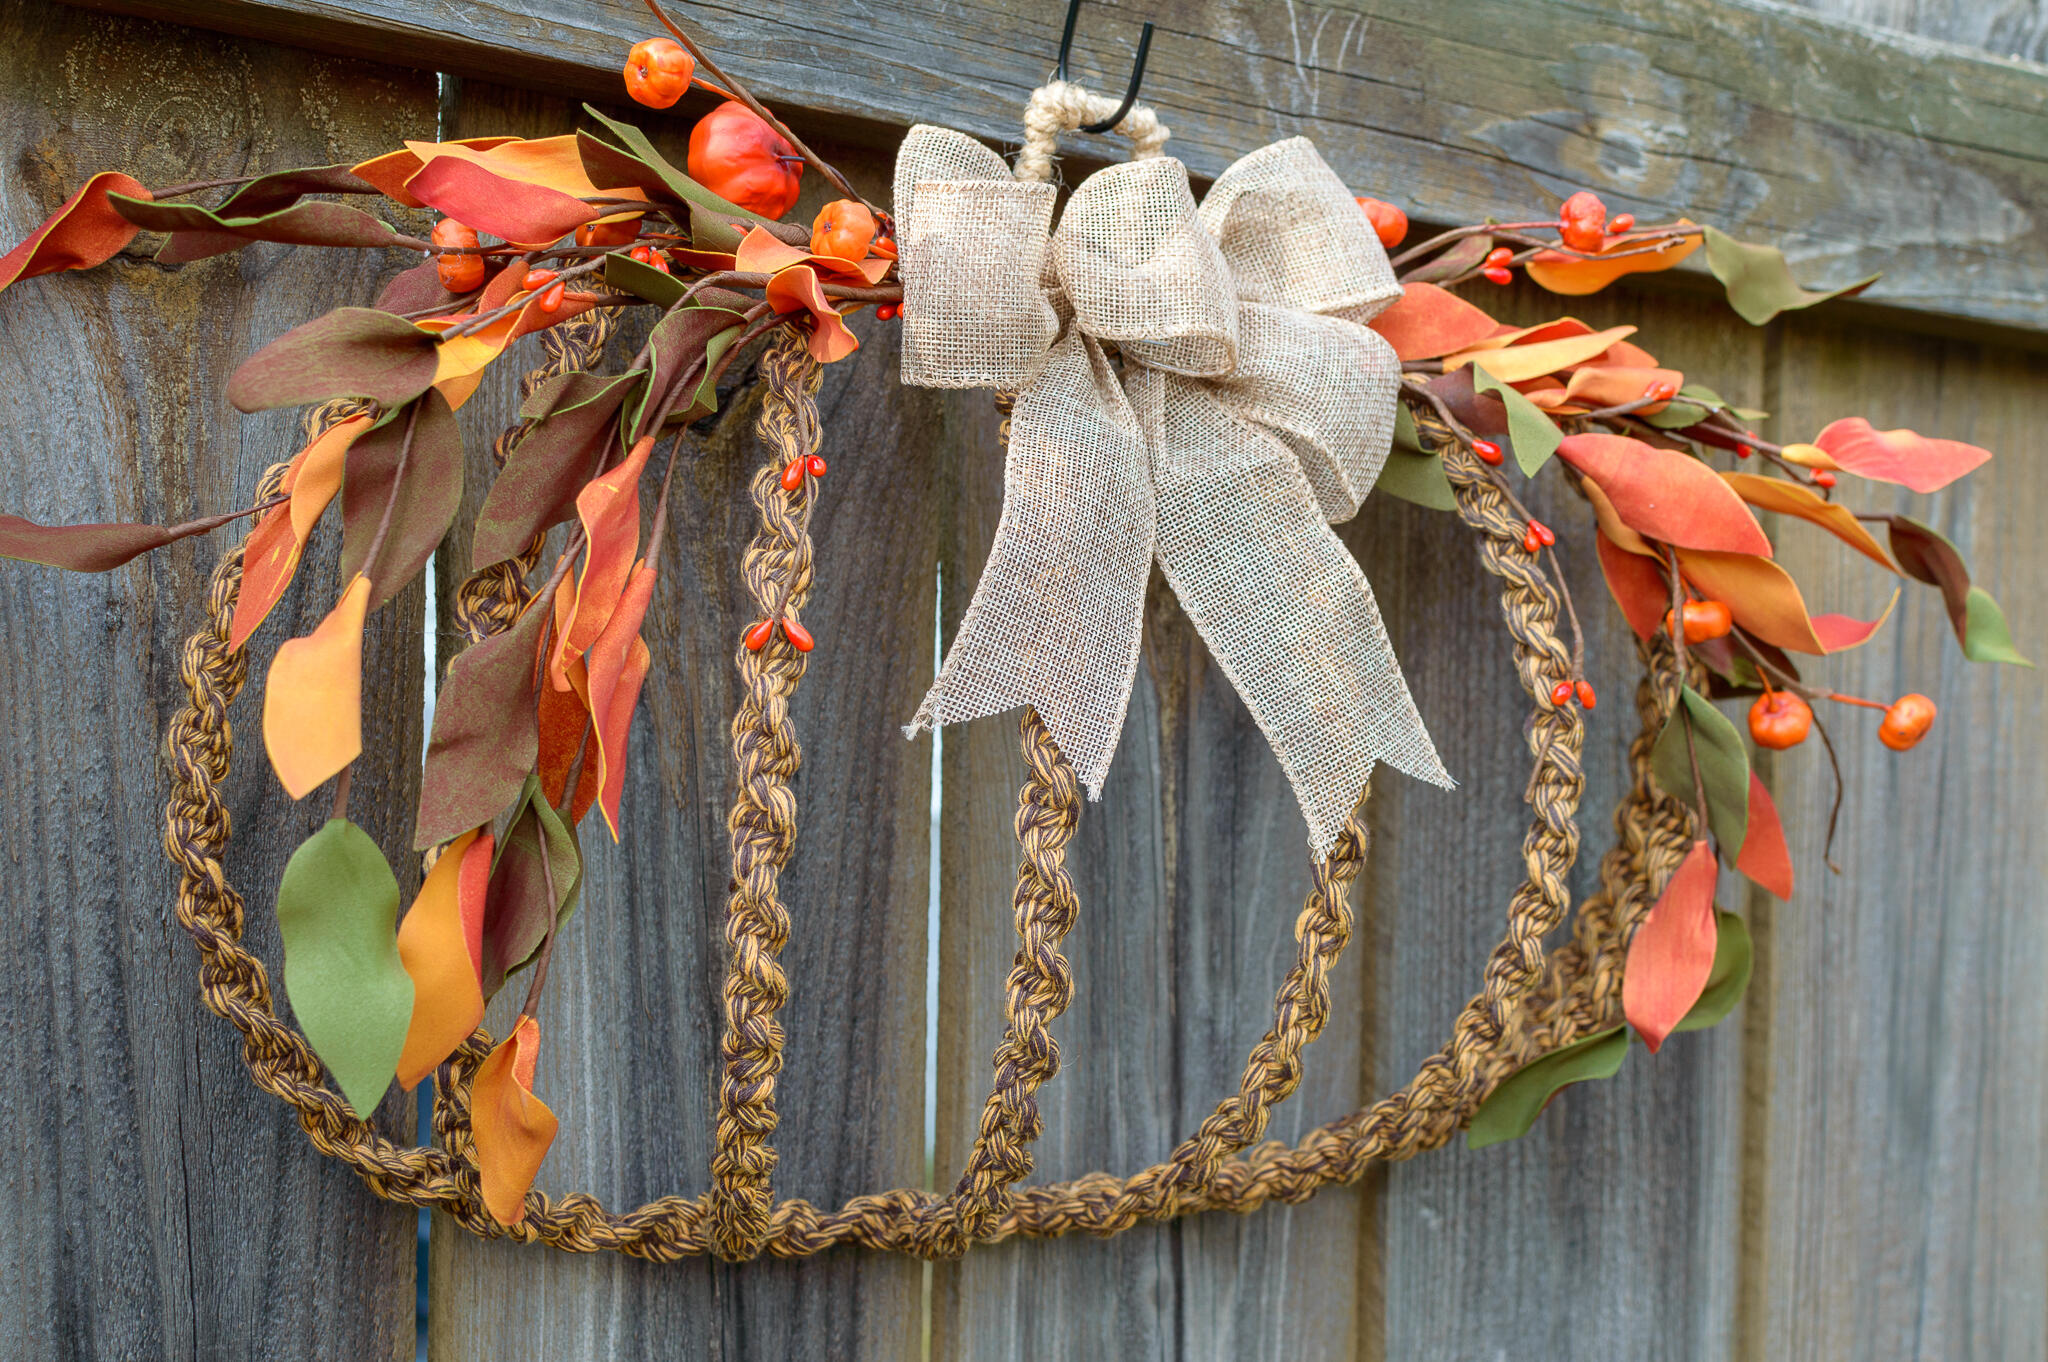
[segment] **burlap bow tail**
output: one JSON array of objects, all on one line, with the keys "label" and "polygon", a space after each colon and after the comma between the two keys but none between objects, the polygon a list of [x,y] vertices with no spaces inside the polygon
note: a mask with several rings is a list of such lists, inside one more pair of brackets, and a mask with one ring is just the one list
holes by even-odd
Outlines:
[{"label": "burlap bow tail", "polygon": [[1305,138],[1271,144],[1227,168],[1197,208],[1182,163],[1163,156],[1110,167],[1085,180],[1050,233],[1055,187],[1017,181],[997,154],[954,131],[919,125],[900,149],[894,185],[905,296],[903,380],[914,385],[1015,389],[1003,512],[989,560],[946,661],[909,731],[1033,704],[1093,795],[1098,796],[1124,721],[1137,664],[1147,580],[1153,558],[1270,741],[1298,796],[1318,860],[1333,844],[1378,760],[1441,786],[1451,784],[1415,709],[1363,572],[1328,526],[1354,515],[1390,450],[1399,372],[1392,348],[1363,324],[1401,293],[1379,241],[1344,187]]}]

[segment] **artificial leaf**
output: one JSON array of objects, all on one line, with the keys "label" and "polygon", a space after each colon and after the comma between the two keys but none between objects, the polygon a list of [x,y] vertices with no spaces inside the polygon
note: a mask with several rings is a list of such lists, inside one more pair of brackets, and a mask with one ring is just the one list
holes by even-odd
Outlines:
[{"label": "artificial leaf", "polygon": [[[482,1020],[484,1011],[478,960],[469,945],[463,899],[464,888],[481,898],[493,847],[490,832],[471,830],[450,843],[428,873],[415,900],[397,930],[397,951],[413,984],[414,1004],[396,1077],[408,1092],[451,1054]],[[486,869],[483,877],[465,869],[480,864]],[[481,903],[475,913],[480,925]]]},{"label": "artificial leaf", "polygon": [[1982,588],[1972,586],[1967,593],[1962,639],[1964,655],[1972,661],[2008,663],[2031,667],[2035,664],[2018,652],[2005,616],[1995,599]]},{"label": "artificial leaf", "polygon": [[1928,493],[1941,489],[1988,461],[1992,456],[1989,450],[1960,442],[1922,436],[1906,428],[1879,432],[1864,418],[1844,418],[1831,423],[1811,442],[1828,456],[1829,466],[1867,479],[1903,485],[1916,492]]},{"label": "artificial leaf", "polygon": [[[672,194],[695,207],[706,209],[729,224],[736,221],[776,230],[781,225],[766,217],[743,209],[715,194],[667,161],[640,129],[610,118],[587,103],[583,110],[616,138],[633,157],[656,172]],[[741,232],[732,231],[733,245],[737,245]],[[698,215],[692,213],[693,227]]]},{"label": "artificial leaf", "polygon": [[1391,453],[1381,469],[1374,486],[1398,498],[1435,510],[1450,511],[1456,508],[1455,496],[1438,458],[1427,454],[1402,452],[1398,449]]},{"label": "artificial leaf", "polygon": [[[464,455],[459,427],[445,398],[431,389],[416,399],[417,416],[401,415],[359,438],[348,452],[342,502],[344,537],[341,566],[342,574],[368,573],[377,584],[369,607],[374,610],[393,597],[420,574],[453,521],[462,499]],[[388,524],[375,564],[365,558],[388,514]]]},{"label": "artificial leaf", "polygon": [[1629,1040],[1626,1027],[1617,1025],[1593,1034],[1534,1059],[1501,1082],[1477,1107],[1467,1128],[1467,1148],[1478,1149],[1515,1139],[1527,1133],[1556,1093],[1576,1083],[1608,1079],[1617,1073],[1626,1055]]},{"label": "artificial leaf", "polygon": [[1653,1055],[1699,1001],[1710,977],[1717,952],[1717,926],[1713,904],[1718,869],[1712,846],[1703,839],[1695,842],[1630,940],[1624,968],[1623,1010]]},{"label": "artificial leaf", "polygon": [[509,975],[528,965],[551,930],[564,926],[574,912],[580,886],[582,862],[576,838],[541,794],[538,779],[529,778],[518,806],[499,845],[488,888],[483,921],[482,989],[487,998],[494,995]]},{"label": "artificial leaf", "polygon": [[764,228],[756,227],[748,232],[735,250],[733,267],[742,272],[774,274],[799,265],[809,265],[822,272],[841,276],[871,286],[878,283],[894,263],[890,257],[871,255],[857,261],[838,256],[813,254],[807,248],[786,242]]},{"label": "artificial leaf", "polygon": [[374,305],[377,310],[400,315],[422,315],[454,311],[460,304],[460,295],[451,294],[442,286],[436,261],[430,258],[420,264],[398,273],[385,284]]},{"label": "artificial leaf", "polygon": [[[1555,250],[1540,251],[1525,264],[1525,272],[1531,281],[1556,294],[1580,296],[1596,293],[1627,274],[1668,270],[1699,249],[1699,237],[1690,236],[1672,239],[1645,250],[1649,243],[1620,236],[1607,237],[1598,256],[1586,260]],[[1678,219],[1678,226],[1692,226],[1686,219]]]},{"label": "artificial leaf", "polygon": [[[553,685],[541,685],[535,710],[539,744],[534,770],[541,784],[543,797],[558,810],[564,807],[569,791],[569,777],[579,755],[585,755],[591,719],[583,697],[586,687],[557,690]],[[571,809],[569,822],[580,823],[583,810]],[[593,763],[593,755],[585,756],[586,763]],[[580,794],[584,786],[580,781],[577,788]]]},{"label": "artificial leaf", "polygon": [[1555,453],[1563,437],[1555,423],[1525,396],[1495,377],[1481,366],[1473,365],[1472,378],[1476,391],[1497,395],[1505,407],[1510,443],[1518,464],[1526,475],[1533,476]]},{"label": "artificial leaf", "polygon": [[102,172],[93,176],[25,239],[0,258],[0,291],[21,279],[63,271],[92,268],[115,256],[133,240],[139,230],[113,208],[109,195],[115,192],[145,200],[150,192],[132,177],[116,172]]},{"label": "artificial leaf", "polygon": [[[492,321],[474,332],[441,338],[436,350],[436,370],[431,384],[446,397],[452,407],[459,410],[480,385],[484,371],[518,339],[580,316],[598,304],[599,295],[579,292],[566,292],[551,312],[543,306],[544,292],[531,292],[521,307]],[[451,331],[476,319],[463,317],[428,318],[421,324],[431,332]]]},{"label": "artificial leaf", "polygon": [[646,376],[643,369],[616,376],[583,372],[564,375],[536,394],[523,413],[532,421],[513,445],[504,469],[487,495],[477,517],[473,547],[473,568],[480,569],[519,555],[536,534],[569,517],[577,491],[594,476],[610,449],[620,407]]},{"label": "artificial leaf", "polygon": [[807,347],[811,357],[821,364],[832,363],[844,358],[858,348],[858,339],[845,325],[840,313],[826,294],[814,268],[808,265],[798,265],[783,270],[773,276],[764,288],[764,299],[778,314],[808,309],[814,324],[808,336]]},{"label": "artificial leaf", "polygon": [[1723,848],[1732,855],[1744,844],[1748,821],[1750,768],[1746,748],[1733,723],[1705,698],[1689,687],[1682,688],[1682,706],[1671,715],[1652,748],[1652,769],[1659,787],[1670,797],[1689,807],[1696,807],[1697,788],[1704,788],[1710,827]]},{"label": "artificial leaf", "polygon": [[1885,550],[1846,506],[1825,499],[1803,485],[1787,479],[1728,471],[1721,476],[1747,504],[1759,509],[1791,515],[1817,525],[1888,570],[1895,572],[1899,570]]},{"label": "artificial leaf", "polygon": [[1474,435],[1497,440],[1508,436],[1509,426],[1506,404],[1495,394],[1479,392],[1475,386],[1476,370],[1466,367],[1428,378],[1425,385],[1463,426]]},{"label": "artificial leaf", "polygon": [[281,481],[279,490],[289,494],[289,501],[269,511],[245,542],[242,583],[229,633],[229,650],[239,650],[279,601],[292,580],[313,528],[342,484],[344,459],[350,446],[372,423],[366,414],[338,422],[319,434],[293,459]]},{"label": "artificial leaf", "polygon": [[1882,614],[1870,621],[1835,613],[1817,614],[1810,616],[1809,623],[1824,652],[1831,654],[1859,646],[1872,638],[1888,619],[1899,598],[1899,591],[1895,588]]},{"label": "artificial leaf", "polygon": [[333,818],[301,845],[287,863],[278,891],[277,914],[284,952],[284,990],[299,1027],[358,1115],[368,1118],[393,1078],[404,1047],[414,1001],[414,986],[398,955],[395,928],[400,895],[398,882],[373,839],[345,818]]},{"label": "artificial leaf", "polygon": [[1702,598],[1721,600],[1729,605],[1736,624],[1759,639],[1791,651],[1818,655],[1828,652],[1828,645],[1816,630],[1796,581],[1774,561],[1747,554],[1710,552],[1681,548],[1678,553],[1682,574]]},{"label": "artificial leaf", "polygon": [[322,402],[339,397],[359,397],[388,408],[402,405],[426,390],[435,380],[438,361],[433,333],[381,310],[349,307],[337,309],[285,333],[244,362],[229,380],[226,395],[239,410],[250,412]]},{"label": "artificial leaf", "polygon": [[1663,616],[1669,608],[1669,588],[1653,559],[1618,548],[1606,534],[1596,530],[1596,548],[1603,575],[1616,604],[1638,637],[1647,640],[1659,633]]},{"label": "artificial leaf", "polygon": [[407,190],[423,203],[478,230],[520,247],[542,247],[603,216],[604,211],[558,190],[502,175],[493,167],[453,155],[432,157],[406,184]]},{"label": "artificial leaf", "polygon": [[620,597],[637,554],[640,525],[639,479],[653,449],[654,439],[648,435],[639,440],[622,463],[589,482],[576,496],[577,513],[585,532],[586,547],[583,568],[577,582],[574,611],[560,641],[558,655],[564,658],[584,652],[598,638]]},{"label": "artificial leaf", "polygon": [[688,284],[669,273],[634,259],[629,254],[615,251],[604,256],[605,284],[619,291],[631,294],[666,309],[680,302],[688,290]]},{"label": "artificial leaf", "polygon": [[520,795],[537,754],[534,659],[549,612],[543,608],[528,608],[510,629],[473,644],[456,657],[436,699],[432,732],[421,781],[414,847],[421,850],[492,820]]},{"label": "artificial leaf", "polygon": [[[1669,384],[1674,390],[1683,382],[1683,375],[1675,370],[1657,367],[1604,364],[1595,366],[1587,363],[1574,370],[1566,386],[1565,398],[1588,410],[1631,403],[1646,396],[1648,390],[1655,385]],[[1661,402],[1639,409],[1638,414],[1653,418],[1668,409],[1671,403]],[[1684,424],[1690,424],[1705,414],[1703,409]]]},{"label": "artificial leaf", "polygon": [[471,1091],[471,1119],[481,1196],[489,1213],[500,1225],[516,1225],[524,1218],[526,1197],[558,1130],[558,1118],[531,1092],[540,1036],[536,1021],[522,1014],[510,1035],[479,1066]]},{"label": "artificial leaf", "polygon": [[126,563],[144,553],[211,527],[205,521],[175,526],[127,523],[45,526],[14,515],[0,514],[0,557],[43,564],[78,572],[103,572]]},{"label": "artificial leaf", "polygon": [[1844,287],[1821,291],[1808,291],[1797,284],[1782,253],[1772,246],[1743,243],[1712,226],[1704,227],[1708,269],[1724,284],[1732,310],[1755,326],[1764,324],[1783,311],[1805,308],[1837,297],[1852,296],[1865,290],[1881,276],[1874,274]]},{"label": "artificial leaf", "polygon": [[1674,1033],[1711,1028],[1724,1019],[1746,994],[1753,973],[1753,942],[1745,922],[1739,915],[1716,909],[1714,914],[1716,930],[1713,962],[1705,985],[1693,1006],[1673,1029]]},{"label": "artificial leaf", "polygon": [[1491,335],[1472,344],[1468,349],[1475,350],[1499,349],[1520,345],[1592,335],[1596,329],[1577,318],[1567,316],[1542,323],[1518,328],[1502,324],[1497,326]]},{"label": "artificial leaf", "polygon": [[1561,441],[1557,454],[1602,489],[1622,523],[1648,537],[1679,547],[1768,556],[1771,551],[1768,539],[1738,495],[1701,461],[1676,451],[1659,449],[1631,437],[1605,434],[1577,434]]},{"label": "artificial leaf", "polygon": [[288,169],[261,175],[234,189],[215,211],[225,217],[247,217],[260,216],[288,206],[308,194],[370,195],[380,193],[378,187],[359,176],[346,163]]},{"label": "artificial leaf", "polygon": [[[691,367],[696,366],[707,372],[714,357],[708,349],[712,340],[725,331],[735,331],[746,320],[741,313],[723,307],[687,306],[672,308],[653,329],[648,340],[651,368],[646,382],[628,399],[626,431],[632,438],[653,433],[645,428],[651,414]],[[695,404],[679,402],[672,416],[688,419],[687,409]]]},{"label": "artificial leaf", "polygon": [[381,220],[350,205],[321,201],[301,202],[260,216],[232,217],[194,204],[162,202],[111,194],[110,201],[123,216],[143,229],[173,234],[155,257],[162,264],[188,263],[236,250],[256,241],[347,248],[378,248],[404,245],[404,238]]},{"label": "artificial leaf", "polygon": [[1591,333],[1521,344],[1499,349],[1472,349],[1446,357],[1444,363],[1447,370],[1469,363],[1479,366],[1503,382],[1521,382],[1547,375],[1590,360],[1606,352],[1612,343],[1634,333],[1638,328],[1628,325]]},{"label": "artificial leaf", "polygon": [[1417,283],[1439,284],[1456,278],[1480,267],[1493,247],[1492,236],[1481,234],[1460,239],[1428,262],[1412,269],[1404,276],[1404,288]]},{"label": "artificial leaf", "polygon": [[[403,206],[418,209],[426,207],[404,188],[405,183],[422,168],[424,161],[412,148],[419,144],[408,142],[405,148],[375,157],[350,167],[352,172],[382,194]],[[523,140],[512,136],[486,136],[433,145],[441,148],[458,147],[477,152]]]},{"label": "artificial leaf", "polygon": [[615,841],[619,838],[618,813],[625,773],[625,749],[634,707],[651,658],[639,632],[658,576],[655,566],[643,561],[635,566],[602,632],[591,645],[586,659],[589,709],[597,742],[599,785],[598,803]]},{"label": "artificial leaf", "polygon": [[338,604],[311,634],[282,644],[273,659],[265,685],[263,727],[266,750],[281,783],[294,800],[302,798],[352,762],[361,752],[361,680],[363,625],[372,588],[370,580],[359,575],[350,580]]},{"label": "artificial leaf", "polygon": [[1789,900],[1794,890],[1794,872],[1785,835],[1775,803],[1759,777],[1752,770],[1747,803],[1747,830],[1734,864],[1737,870],[1779,898]]},{"label": "artificial leaf", "polygon": [[1950,619],[1966,657],[1976,661],[1997,661],[2032,666],[2014,647],[2003,612],[1989,594],[1972,585],[1969,571],[1954,543],[1929,526],[1905,516],[1889,516],[1889,538],[1892,551],[1905,574],[1940,588]]},{"label": "artificial leaf", "polygon": [[1615,547],[1633,554],[1663,560],[1664,554],[1625,523],[1611,501],[1598,483],[1590,479],[1582,479],[1579,485],[1595,513],[1598,528]]}]

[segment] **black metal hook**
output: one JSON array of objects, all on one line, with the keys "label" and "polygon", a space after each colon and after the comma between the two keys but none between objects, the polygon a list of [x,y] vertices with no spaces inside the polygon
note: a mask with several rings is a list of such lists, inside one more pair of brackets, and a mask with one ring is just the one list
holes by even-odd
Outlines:
[{"label": "black metal hook", "polygon": [[[1125,118],[1135,103],[1144,75],[1155,24],[1149,21],[1144,23],[1127,89],[1119,106],[1110,117],[1100,122],[1081,126],[1078,130],[1085,133],[1098,134],[1110,131]],[[1069,0],[1055,71],[1056,78],[1064,82],[1068,79],[1068,62],[1081,0]]]}]

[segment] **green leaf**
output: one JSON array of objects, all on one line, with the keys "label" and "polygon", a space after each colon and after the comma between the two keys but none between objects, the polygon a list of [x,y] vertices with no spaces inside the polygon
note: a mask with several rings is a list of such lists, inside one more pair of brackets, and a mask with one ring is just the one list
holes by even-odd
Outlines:
[{"label": "green leaf", "polygon": [[1565,1087],[1581,1082],[1611,1078],[1620,1068],[1630,1043],[1626,1026],[1615,1026],[1588,1036],[1535,1059],[1502,1082],[1477,1108],[1467,1128],[1467,1146],[1474,1150],[1518,1138],[1527,1133],[1550,1100]]},{"label": "green leaf", "polygon": [[226,392],[231,403],[243,412],[307,405],[342,397],[362,398],[394,409],[431,387],[438,365],[435,335],[388,313],[369,308],[339,308],[283,334],[245,361],[230,378]]},{"label": "green leaf", "polygon": [[551,920],[557,931],[571,918],[578,900],[582,870],[579,844],[574,834],[543,796],[538,776],[529,776],[504,838],[499,843],[485,899],[482,981],[485,997],[492,997],[510,975],[529,965],[547,935]]},{"label": "green leaf", "polygon": [[285,951],[284,980],[286,995],[297,1023],[357,1114],[367,1118],[395,1075],[411,1018],[415,988],[397,953],[396,926],[400,895],[396,879],[373,839],[346,819],[335,818],[305,841],[287,863],[278,892],[277,913]]},{"label": "green leaf", "polygon": [[[403,417],[378,424],[355,441],[345,456],[342,497],[343,539],[341,566],[344,582],[360,571],[371,577],[372,593],[368,608],[374,610],[396,595],[421,573],[453,521],[462,501],[465,459],[459,424],[443,395],[431,388],[416,399],[418,418]],[[391,517],[375,564],[364,560],[389,507]],[[398,462],[410,424],[411,438],[401,478]]]},{"label": "green leaf", "polygon": [[1651,425],[1660,429],[1682,429],[1699,423],[1707,418],[1714,409],[1703,405],[1680,400],[1670,402],[1661,411],[1637,413],[1641,418]]},{"label": "green leaf", "polygon": [[[746,320],[742,314],[724,308],[693,305],[671,309],[653,330],[648,341],[653,364],[647,383],[627,400],[625,428],[633,438],[648,432],[642,429],[650,411],[693,364],[703,361],[706,378],[711,364]],[[670,419],[694,419],[684,405],[679,405]],[[711,350],[711,342],[723,333],[728,337],[716,353]],[[703,391],[701,380],[689,406],[694,408]]]},{"label": "green leaf", "polygon": [[2016,650],[2003,610],[1989,593],[1973,585],[1968,590],[1966,601],[1966,619],[1962,641],[1964,654],[1972,661],[2009,663],[2031,667],[2035,665]]},{"label": "green leaf", "polygon": [[1834,290],[1813,291],[1798,286],[1782,253],[1774,247],[1740,242],[1710,225],[1704,228],[1708,268],[1724,285],[1732,309],[1752,325],[1762,325],[1783,311],[1803,309],[1837,297],[1852,296],[1865,290],[1881,276],[1876,274]]},{"label": "green leaf", "polygon": [[1375,483],[1375,489],[1431,509],[1447,511],[1456,509],[1455,495],[1444,473],[1439,459],[1431,455],[1406,453],[1396,448],[1387,458]]},{"label": "green leaf", "polygon": [[1471,368],[1475,391],[1495,393],[1505,406],[1509,429],[1509,439],[1518,464],[1526,475],[1533,476],[1555,453],[1564,435],[1551,419],[1522,394],[1475,364]]},{"label": "green leaf", "polygon": [[1749,777],[1747,751],[1733,723],[1706,699],[1685,686],[1682,706],[1672,714],[1652,751],[1653,771],[1660,788],[1679,802],[1693,807],[1696,798],[1692,759],[1685,736],[1689,720],[1702,783],[1705,788],[1711,827],[1724,855],[1734,857],[1743,844],[1747,828]]},{"label": "green leaf", "polygon": [[1753,965],[1753,945],[1746,923],[1739,915],[1716,909],[1717,933],[1715,955],[1707,983],[1698,1000],[1673,1029],[1674,1033],[1709,1028],[1723,1020],[1745,994],[1751,978]]},{"label": "green leaf", "polygon": [[1419,431],[1412,412],[1405,403],[1397,403],[1394,433],[1391,441],[1394,451],[1404,451],[1415,454],[1426,454],[1420,440]]},{"label": "green leaf", "polygon": [[605,257],[604,277],[608,286],[641,298],[665,308],[673,307],[687,293],[687,284],[652,266],[635,260],[623,252],[612,252]]}]

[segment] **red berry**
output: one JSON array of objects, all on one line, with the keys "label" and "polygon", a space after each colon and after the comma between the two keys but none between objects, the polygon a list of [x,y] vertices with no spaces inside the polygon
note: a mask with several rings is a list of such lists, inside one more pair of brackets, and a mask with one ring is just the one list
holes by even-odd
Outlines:
[{"label": "red berry", "polygon": [[1677,396],[1677,386],[1667,381],[1659,381],[1649,385],[1643,392],[1643,398],[1655,402],[1668,402]]},{"label": "red berry", "polygon": [[827,463],[821,456],[813,455],[807,459],[807,471],[812,478],[822,478],[827,473]]},{"label": "red berry", "polygon": [[539,301],[540,310],[545,313],[553,313],[561,307],[565,296],[566,284],[561,282],[556,282],[543,293]]},{"label": "red berry", "polygon": [[1506,285],[1512,281],[1512,272],[1506,268],[1497,266],[1488,266],[1481,271],[1483,277],[1497,285]]},{"label": "red berry", "polygon": [[1552,546],[1556,543],[1556,537],[1554,531],[1544,523],[1533,519],[1529,523],[1529,528],[1543,546],[1547,547]]},{"label": "red berry", "polygon": [[812,635],[800,624],[793,620],[785,618],[782,622],[783,631],[788,640],[799,652],[806,653],[811,652],[816,643]]},{"label": "red berry", "polygon": [[1753,456],[1755,451],[1749,444],[1738,444],[1734,452],[1739,459],[1747,459]]},{"label": "red berry", "polygon": [[1559,215],[1560,237],[1565,247],[1584,252],[1598,252],[1604,244],[1604,226],[1607,216],[1604,203],[1590,191],[1580,191],[1567,198],[1561,206]]},{"label": "red berry", "polygon": [[1553,706],[1560,708],[1570,703],[1574,695],[1574,687],[1571,681],[1559,681],[1553,688],[1550,696]]},{"label": "red berry", "polygon": [[629,96],[643,105],[658,109],[672,107],[690,89],[696,62],[686,49],[671,39],[663,37],[650,39],[637,44],[630,50],[623,74]]},{"label": "red berry", "polygon": [[1484,264],[1488,267],[1507,267],[1513,259],[1513,253],[1510,248],[1502,246],[1493,248],[1485,257]]},{"label": "red berry", "polygon": [[876,314],[878,319],[886,321],[896,319],[900,314],[900,307],[895,304],[882,304],[877,307]]},{"label": "red berry", "polygon": [[1526,530],[1522,541],[1525,552],[1533,555],[1539,551],[1542,546],[1542,542],[1534,528]]},{"label": "red berry", "polygon": [[1632,230],[1635,225],[1635,218],[1633,214],[1624,213],[1615,216],[1608,224],[1607,231],[1612,234],[1623,234]]},{"label": "red berry", "polygon": [[800,458],[791,460],[782,472],[780,482],[784,490],[793,492],[801,486],[804,478],[804,461]]},{"label": "red berry", "polygon": [[1489,440],[1476,439],[1471,442],[1472,451],[1483,461],[1496,467],[1503,462],[1503,454],[1499,445]]},{"label": "red berry", "polygon": [[1835,475],[1832,471],[1824,469],[1816,472],[1813,476],[1814,483],[1823,488],[1832,489],[1836,484],[1837,480]]},{"label": "red berry", "polygon": [[744,645],[749,651],[758,652],[763,649],[772,636],[774,626],[772,621],[762,620],[749,628],[744,637]]},{"label": "red berry", "polygon": [[1586,709],[1590,710],[1596,707],[1597,701],[1597,695],[1594,688],[1589,681],[1582,679],[1576,685],[1576,693],[1580,704]]},{"label": "red berry", "polygon": [[543,289],[557,279],[557,272],[550,269],[529,269],[522,284],[523,289],[533,291]]}]

